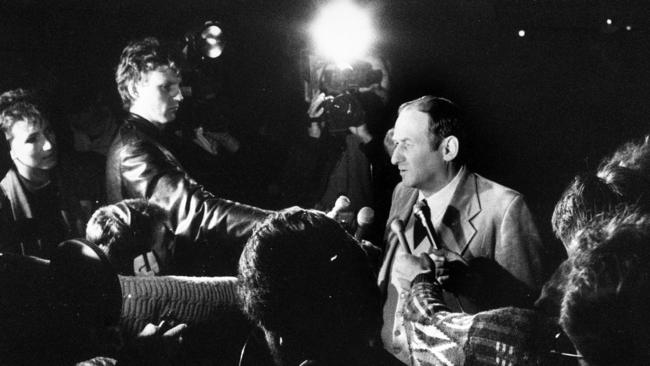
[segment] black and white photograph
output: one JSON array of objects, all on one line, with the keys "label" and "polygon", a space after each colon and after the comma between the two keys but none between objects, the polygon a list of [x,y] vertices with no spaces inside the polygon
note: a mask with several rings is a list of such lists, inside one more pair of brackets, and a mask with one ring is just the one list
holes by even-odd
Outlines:
[{"label": "black and white photograph", "polygon": [[147,0],[1,0],[0,9],[0,366],[491,366],[650,366],[650,66],[650,2],[639,0]]}]

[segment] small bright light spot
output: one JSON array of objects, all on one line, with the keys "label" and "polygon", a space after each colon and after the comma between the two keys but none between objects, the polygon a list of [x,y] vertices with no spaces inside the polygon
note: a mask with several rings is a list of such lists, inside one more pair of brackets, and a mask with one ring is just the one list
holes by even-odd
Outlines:
[{"label": "small bright light spot", "polygon": [[518,32],[518,36],[520,37],[524,37],[526,34],[525,30],[519,30]]},{"label": "small bright light spot", "polygon": [[628,25],[624,28],[628,31],[631,31],[632,29],[633,28],[629,25]]},{"label": "small bright light spot", "polygon": [[368,51],[375,37],[370,16],[367,12],[351,3],[347,1],[344,0],[332,3],[321,9],[311,29],[312,36],[314,40],[317,52],[326,57],[333,59],[336,63],[348,62],[365,55]]},{"label": "small bright light spot", "polygon": [[611,25],[612,23],[612,19],[608,19],[610,18],[606,19],[606,23],[607,25]]},{"label": "small bright light spot", "polygon": [[215,25],[211,25],[205,29],[204,30],[201,35],[204,38],[212,37],[215,38],[221,35],[222,31],[221,28]]},{"label": "small bright light spot", "polygon": [[331,257],[330,260],[331,261],[333,261],[337,259],[338,255],[335,255]]},{"label": "small bright light spot", "polygon": [[222,54],[223,50],[224,49],[220,46],[216,46],[211,48],[207,51],[207,57],[208,57],[213,59],[218,57]]}]

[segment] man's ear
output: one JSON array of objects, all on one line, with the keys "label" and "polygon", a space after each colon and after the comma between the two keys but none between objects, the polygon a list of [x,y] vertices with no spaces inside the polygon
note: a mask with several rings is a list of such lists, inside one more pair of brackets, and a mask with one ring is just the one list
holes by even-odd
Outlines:
[{"label": "man's ear", "polygon": [[132,100],[136,99],[138,96],[138,90],[137,83],[133,80],[132,80],[127,83],[127,89]]},{"label": "man's ear", "polygon": [[458,156],[459,150],[459,140],[454,136],[452,135],[445,138],[445,141],[443,141],[443,160],[447,162],[451,162]]}]

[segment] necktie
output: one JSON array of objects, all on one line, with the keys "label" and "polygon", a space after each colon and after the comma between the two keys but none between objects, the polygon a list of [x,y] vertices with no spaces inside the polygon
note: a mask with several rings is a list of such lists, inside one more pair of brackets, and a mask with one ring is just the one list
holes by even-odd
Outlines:
[{"label": "necktie", "polygon": [[[426,235],[426,230],[421,221],[414,213],[413,215],[414,224],[413,229],[413,247],[414,249],[425,239]],[[422,210],[426,217],[428,217],[428,206],[426,200],[422,199]]]}]

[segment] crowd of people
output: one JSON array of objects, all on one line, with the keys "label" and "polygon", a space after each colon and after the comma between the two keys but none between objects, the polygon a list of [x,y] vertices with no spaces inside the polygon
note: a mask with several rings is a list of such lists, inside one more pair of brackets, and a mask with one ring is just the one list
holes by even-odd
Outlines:
[{"label": "crowd of people", "polygon": [[[555,235],[564,245],[568,257],[554,269],[551,246],[540,238],[535,219],[522,194],[473,172],[467,164],[467,124],[458,105],[448,99],[429,95],[401,104],[393,128],[385,135],[370,127],[381,99],[376,95],[350,96],[363,112],[344,130],[330,135],[323,114],[324,95],[316,94],[308,111],[307,139],[296,148],[284,174],[282,187],[300,191],[295,207],[272,211],[222,198],[195,180],[183,166],[176,135],[170,127],[182,102],[180,61],[154,37],[131,42],[122,52],[114,79],[126,114],[113,132],[103,168],[59,149],[45,105],[30,90],[11,90],[0,95],[0,122],[12,164],[0,182],[0,363],[10,365],[187,365],[523,365],[650,365],[648,314],[650,309],[650,138],[625,143],[594,170],[576,175],[556,204],[551,222]],[[353,213],[363,206],[374,207],[384,235],[362,235],[361,221],[356,234],[337,218],[339,194],[351,196]],[[402,181],[388,190],[390,170],[398,173]],[[94,180],[98,169],[106,175],[99,183]]]}]

